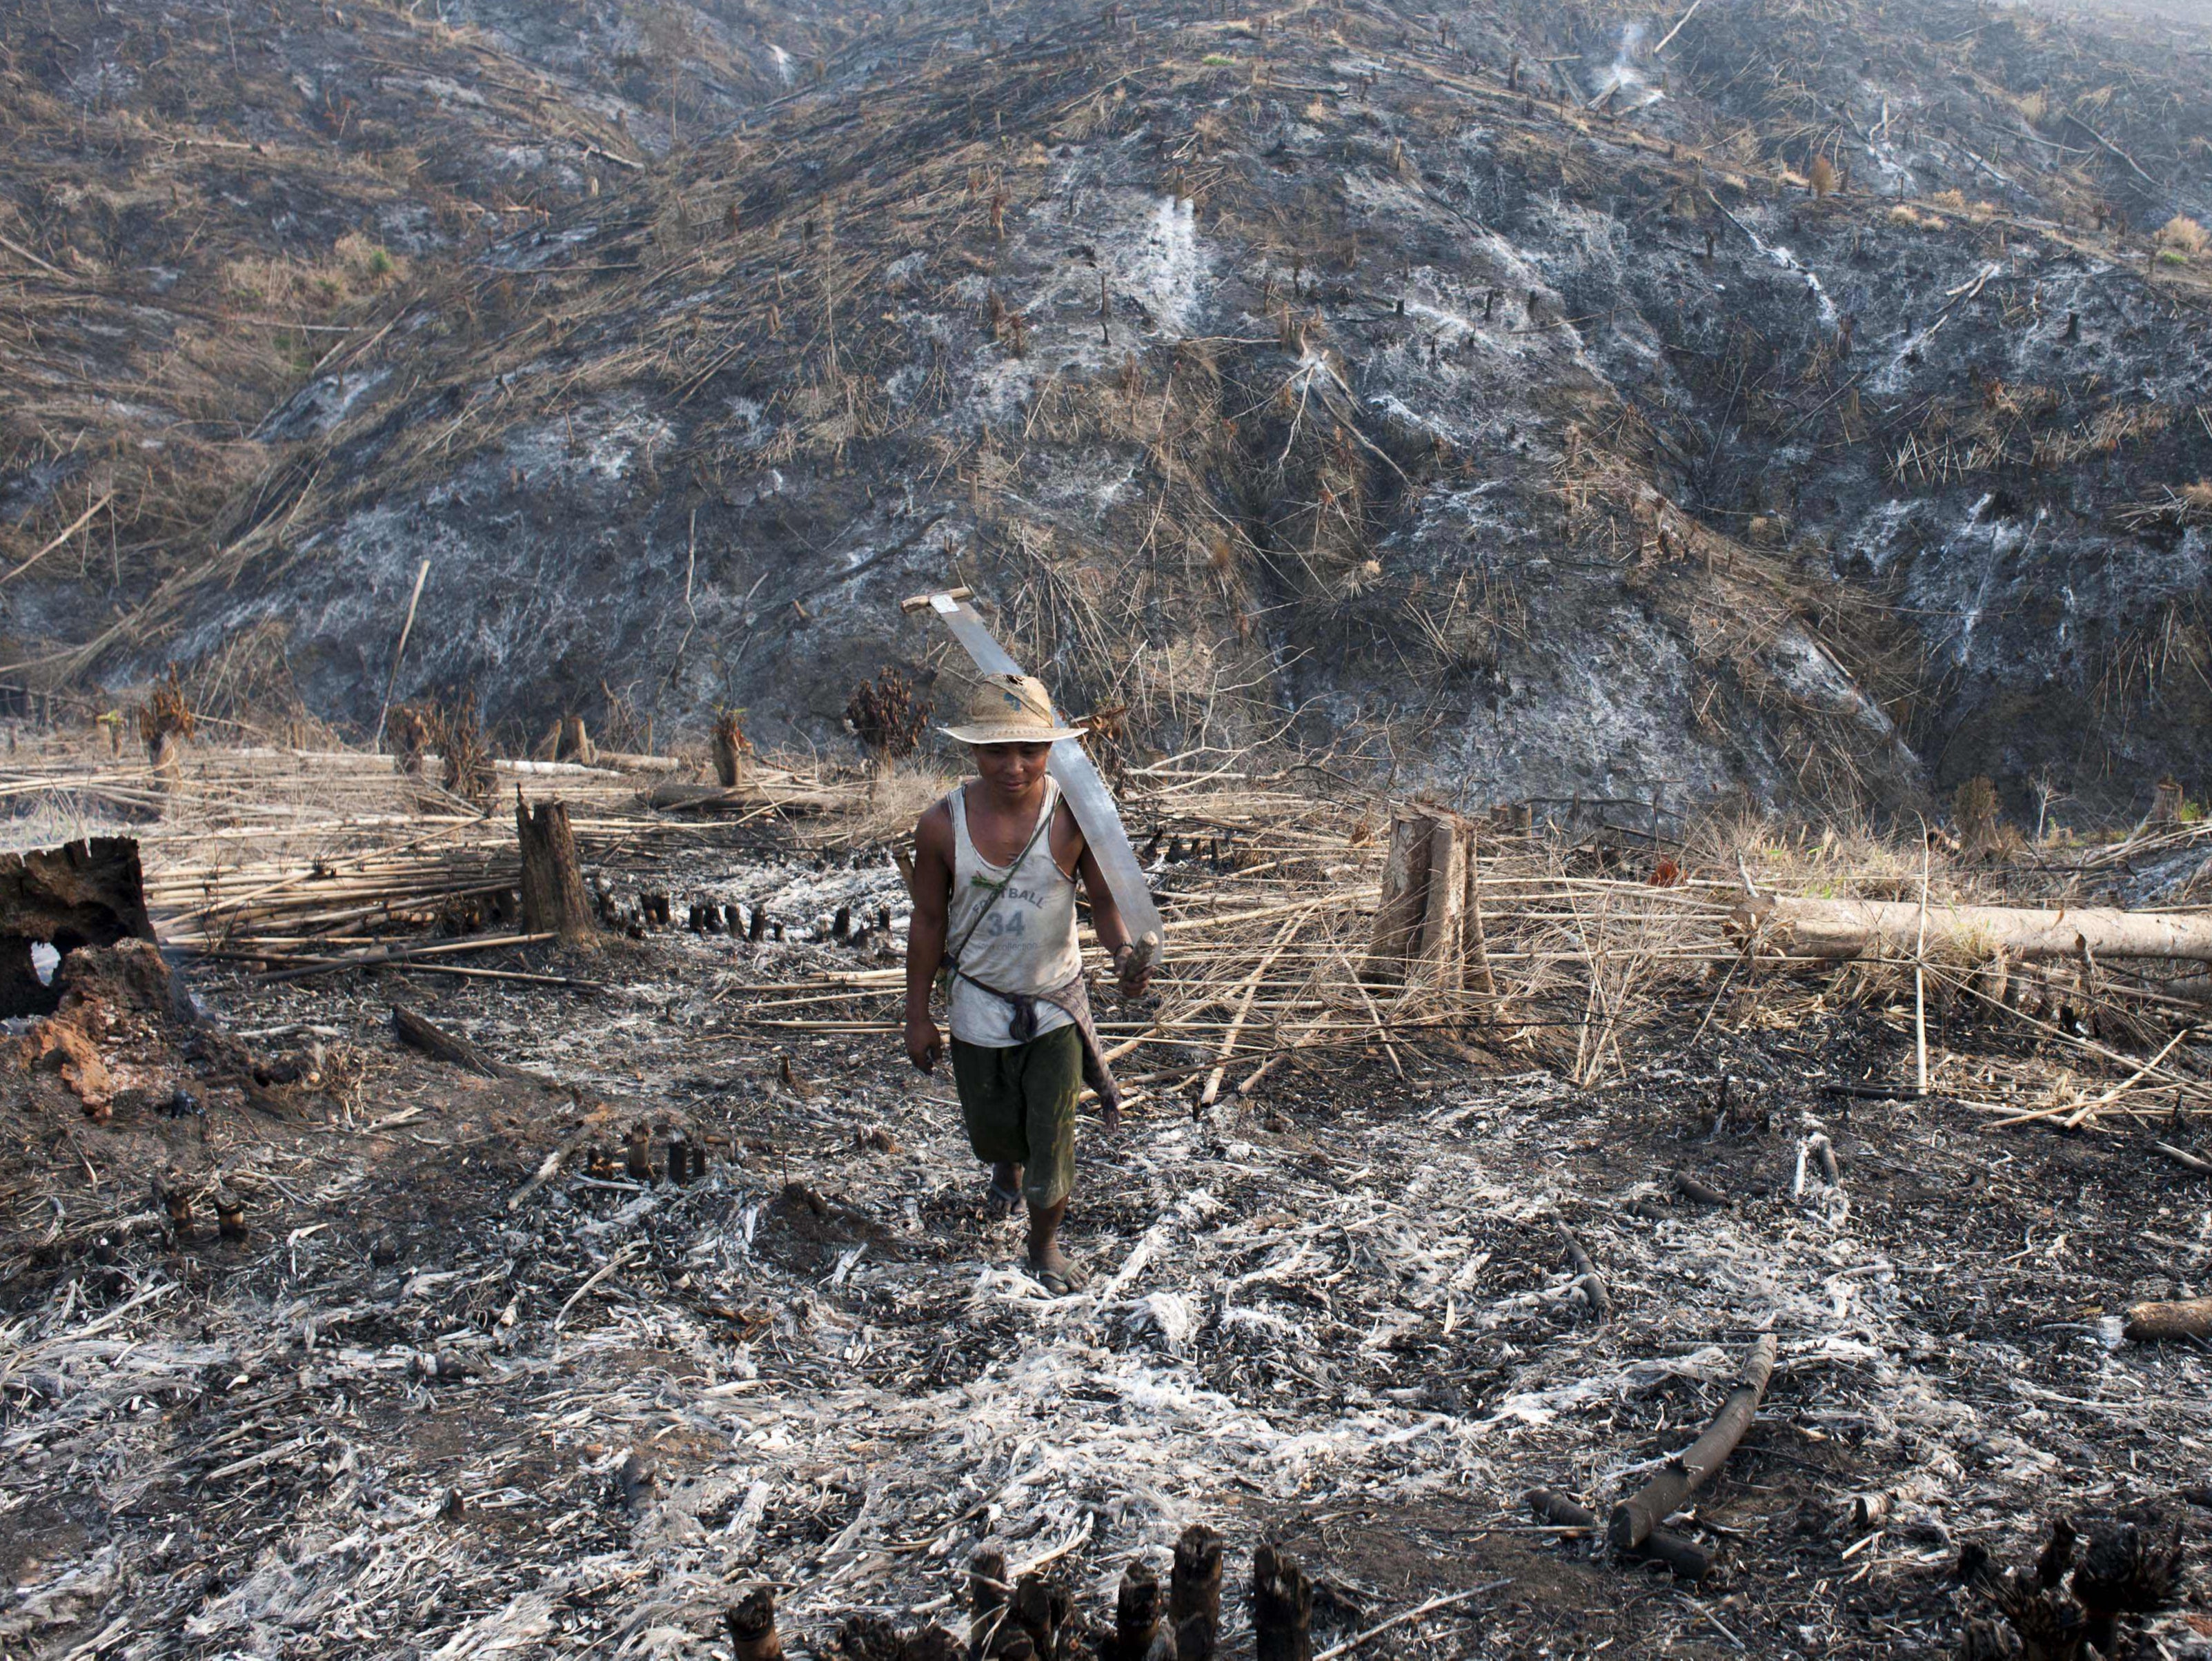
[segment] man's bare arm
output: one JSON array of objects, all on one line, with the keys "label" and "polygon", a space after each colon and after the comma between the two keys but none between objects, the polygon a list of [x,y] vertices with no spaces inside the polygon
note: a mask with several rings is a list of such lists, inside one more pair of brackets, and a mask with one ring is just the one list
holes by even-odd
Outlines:
[{"label": "man's bare arm", "polygon": [[1139,995],[1149,983],[1151,964],[1136,962],[1129,952],[1131,942],[1127,927],[1086,839],[1079,855],[1079,867],[1090,907],[1095,934],[1116,967],[1121,995],[1126,998]]},{"label": "man's bare arm", "polygon": [[932,1072],[942,1051],[942,1039],[930,1013],[931,989],[945,951],[953,860],[951,815],[941,802],[929,809],[917,824],[911,914],[906,963],[905,1042],[910,1062],[924,1073]]}]

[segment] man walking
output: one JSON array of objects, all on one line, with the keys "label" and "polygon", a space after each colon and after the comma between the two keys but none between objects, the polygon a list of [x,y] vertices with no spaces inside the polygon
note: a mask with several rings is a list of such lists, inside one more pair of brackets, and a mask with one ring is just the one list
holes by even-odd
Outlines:
[{"label": "man walking", "polygon": [[987,1197],[1002,1213],[1027,1202],[1029,1271],[1055,1297],[1081,1287],[1083,1278],[1057,1244],[1073,1180],[1076,1100],[1085,1081],[1098,1092],[1108,1126],[1117,1122],[1119,1098],[1092,1026],[1076,931],[1076,879],[1079,873],[1098,939],[1115,962],[1121,996],[1140,995],[1149,978],[1075,817],[1046,770],[1052,742],[1079,733],[1056,723],[1045,687],[1032,677],[993,674],[976,685],[964,723],[941,729],[969,746],[977,774],[928,810],[917,823],[912,918],[907,960],[906,1046],[910,1061],[925,1074],[933,1071],[944,1047],[930,1011],[931,987],[941,966],[948,971],[951,1062],[965,1128],[975,1154],[993,1166]]}]

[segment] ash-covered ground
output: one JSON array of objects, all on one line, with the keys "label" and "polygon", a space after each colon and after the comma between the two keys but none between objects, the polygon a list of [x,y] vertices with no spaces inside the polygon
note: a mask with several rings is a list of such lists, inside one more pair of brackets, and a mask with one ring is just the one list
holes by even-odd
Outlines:
[{"label": "ash-covered ground", "polygon": [[[191,983],[219,1031],[131,1015],[114,1040],[115,1117],[97,1128],[46,1074],[0,1082],[10,1228],[0,1385],[0,1629],[11,1653],[46,1656],[711,1655],[720,1610],[756,1582],[779,1587],[787,1646],[823,1655],[855,1612],[957,1623],[961,1573],[979,1542],[1066,1576],[1102,1617],[1121,1569],[1204,1519],[1230,1539],[1230,1652],[1247,1643],[1241,1587],[1255,1543],[1280,1540],[1322,1581],[1316,1635],[1331,1641],[1449,1589],[1493,1589],[1370,1641],[1368,1654],[1887,1656],[1947,1652],[1959,1636],[1962,1547],[2024,1564],[2051,1518],[2152,1508],[2203,1548],[2209,1367],[2198,1349],[2122,1344],[2114,1314],[2132,1298],[2202,1289],[2212,1237],[2206,1179],[2152,1156],[2136,1133],[2063,1136],[2035,1123],[1994,1135],[1947,1102],[1839,1102],[1823,1084],[1895,1074],[1911,1039],[1903,1011],[1783,1014],[1740,1001],[1601,1092],[1418,1045],[1282,1065],[1250,1096],[1195,1114],[1186,1094],[1156,1093],[1114,1135],[1087,1121],[1071,1239],[1091,1284],[1056,1301],[1020,1274],[1018,1226],[985,1219],[947,1080],[908,1070],[890,1034],[761,1032],[742,1020],[765,988],[896,958],[795,937],[780,945],[665,933],[562,964],[620,988],[600,995],[390,973],[281,986],[197,968]],[[1542,1483],[1604,1506],[1697,1435],[1761,1332],[1782,1356],[1758,1423],[1683,1528],[1723,1554],[1723,1578],[1693,1591],[1536,1528],[1519,1496]],[[896,891],[888,866],[696,855],[662,888],[805,919]],[[547,1081],[481,1079],[396,1047],[387,1021],[396,1002]],[[243,1197],[250,1238],[173,1239],[147,1183]],[[685,1187],[624,1175],[620,1145],[638,1123],[710,1152],[708,1173]],[[2137,1654],[2203,1653],[2212,1615],[2193,1567],[2179,1607],[2150,1619]],[[1586,1244],[1614,1305],[1602,1322],[1569,1288],[1559,1226]],[[1799,1177],[1801,1138],[1817,1124],[1843,1156],[1840,1186]],[[1937,1037],[1958,1053],[2008,1040],[1954,1023]],[[1717,1208],[1680,1198],[1677,1171],[1723,1191]],[[1860,1494],[1888,1496],[1879,1527],[1848,1523]]]}]

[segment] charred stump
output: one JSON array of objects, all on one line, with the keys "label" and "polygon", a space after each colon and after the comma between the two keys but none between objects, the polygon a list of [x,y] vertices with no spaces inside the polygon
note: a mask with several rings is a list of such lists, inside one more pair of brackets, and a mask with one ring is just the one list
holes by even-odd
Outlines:
[{"label": "charred stump", "polygon": [[1166,1600],[1155,1572],[1140,1561],[1127,1568],[1118,1585],[1111,1653],[1107,1661],[1148,1661],[1156,1642],[1165,1637],[1169,1653],[1173,1654],[1172,1630],[1163,1625]]},{"label": "charred stump", "polygon": [[776,1625],[774,1594],[770,1588],[760,1585],[746,1594],[735,1606],[726,1611],[724,1618],[736,1661],[779,1661],[782,1652]]},{"label": "charred stump", "polygon": [[1223,1570],[1223,1542],[1220,1535],[1201,1523],[1188,1526],[1176,1544],[1170,1575],[1170,1618],[1173,1624],[1179,1661],[1210,1661],[1217,1648],[1220,1618]]},{"label": "charred stump", "polygon": [[1007,1566],[1003,1552],[984,1548],[971,1555],[969,1574],[970,1621],[969,1653],[971,1659],[986,1654],[1005,1620],[1005,1607],[1009,1589],[1006,1581]]},{"label": "charred stump", "polygon": [[1411,812],[1394,817],[1374,928],[1361,977],[1370,983],[1455,994],[1472,984],[1485,997],[1497,995],[1482,925],[1473,828],[1466,819],[1447,812]]},{"label": "charred stump", "polygon": [[1402,814],[1394,818],[1382,879],[1381,896],[1363,977],[1374,983],[1397,983],[1405,978],[1407,961],[1417,943],[1426,910],[1426,891],[1433,820],[1425,815]]},{"label": "charred stump", "polygon": [[711,750],[717,782],[725,789],[732,789],[746,781],[752,747],[744,731],[740,711],[725,709],[718,715],[711,733]]},{"label": "charred stump", "polygon": [[1311,1621],[1313,1594],[1312,1585],[1297,1561],[1271,1543],[1263,1543],[1255,1554],[1251,1596],[1251,1617],[1255,1637],[1256,1661],[1312,1661]]},{"label": "charred stump", "polygon": [[155,933],[146,908],[138,844],[133,838],[102,837],[18,855],[0,855],[0,1016],[43,1015],[58,1008],[64,988],[58,966],[46,983],[40,980],[31,956],[34,945],[46,944],[63,958],[82,946],[109,946],[124,939],[155,940]]},{"label": "charred stump", "polygon": [[521,874],[521,898],[526,931],[555,934],[564,945],[582,946],[592,944],[597,933],[565,805],[555,799],[526,805],[518,790],[516,817]]}]

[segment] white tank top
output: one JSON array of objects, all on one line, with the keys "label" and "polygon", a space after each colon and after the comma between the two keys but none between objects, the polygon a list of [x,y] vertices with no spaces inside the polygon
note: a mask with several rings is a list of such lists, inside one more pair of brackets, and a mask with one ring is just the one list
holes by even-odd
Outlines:
[{"label": "white tank top", "polygon": [[[947,948],[957,952],[960,970],[987,985],[1012,993],[1032,994],[1063,986],[1079,972],[1081,961],[1077,935],[1074,882],[1058,867],[1051,852],[1049,826],[1060,797],[1058,784],[1048,777],[1038,824],[1044,827],[1012,868],[985,861],[970,838],[965,809],[965,786],[955,789],[947,799],[955,835],[955,858],[948,916]],[[1014,1011],[1006,1002],[955,975],[950,983],[949,1016],[952,1036],[964,1043],[996,1049],[1014,1045],[1009,1025]],[[1037,1004],[1036,1032],[1040,1035],[1070,1024],[1073,1019],[1054,1004]],[[993,903],[994,891],[1003,882],[1006,889]]]}]

